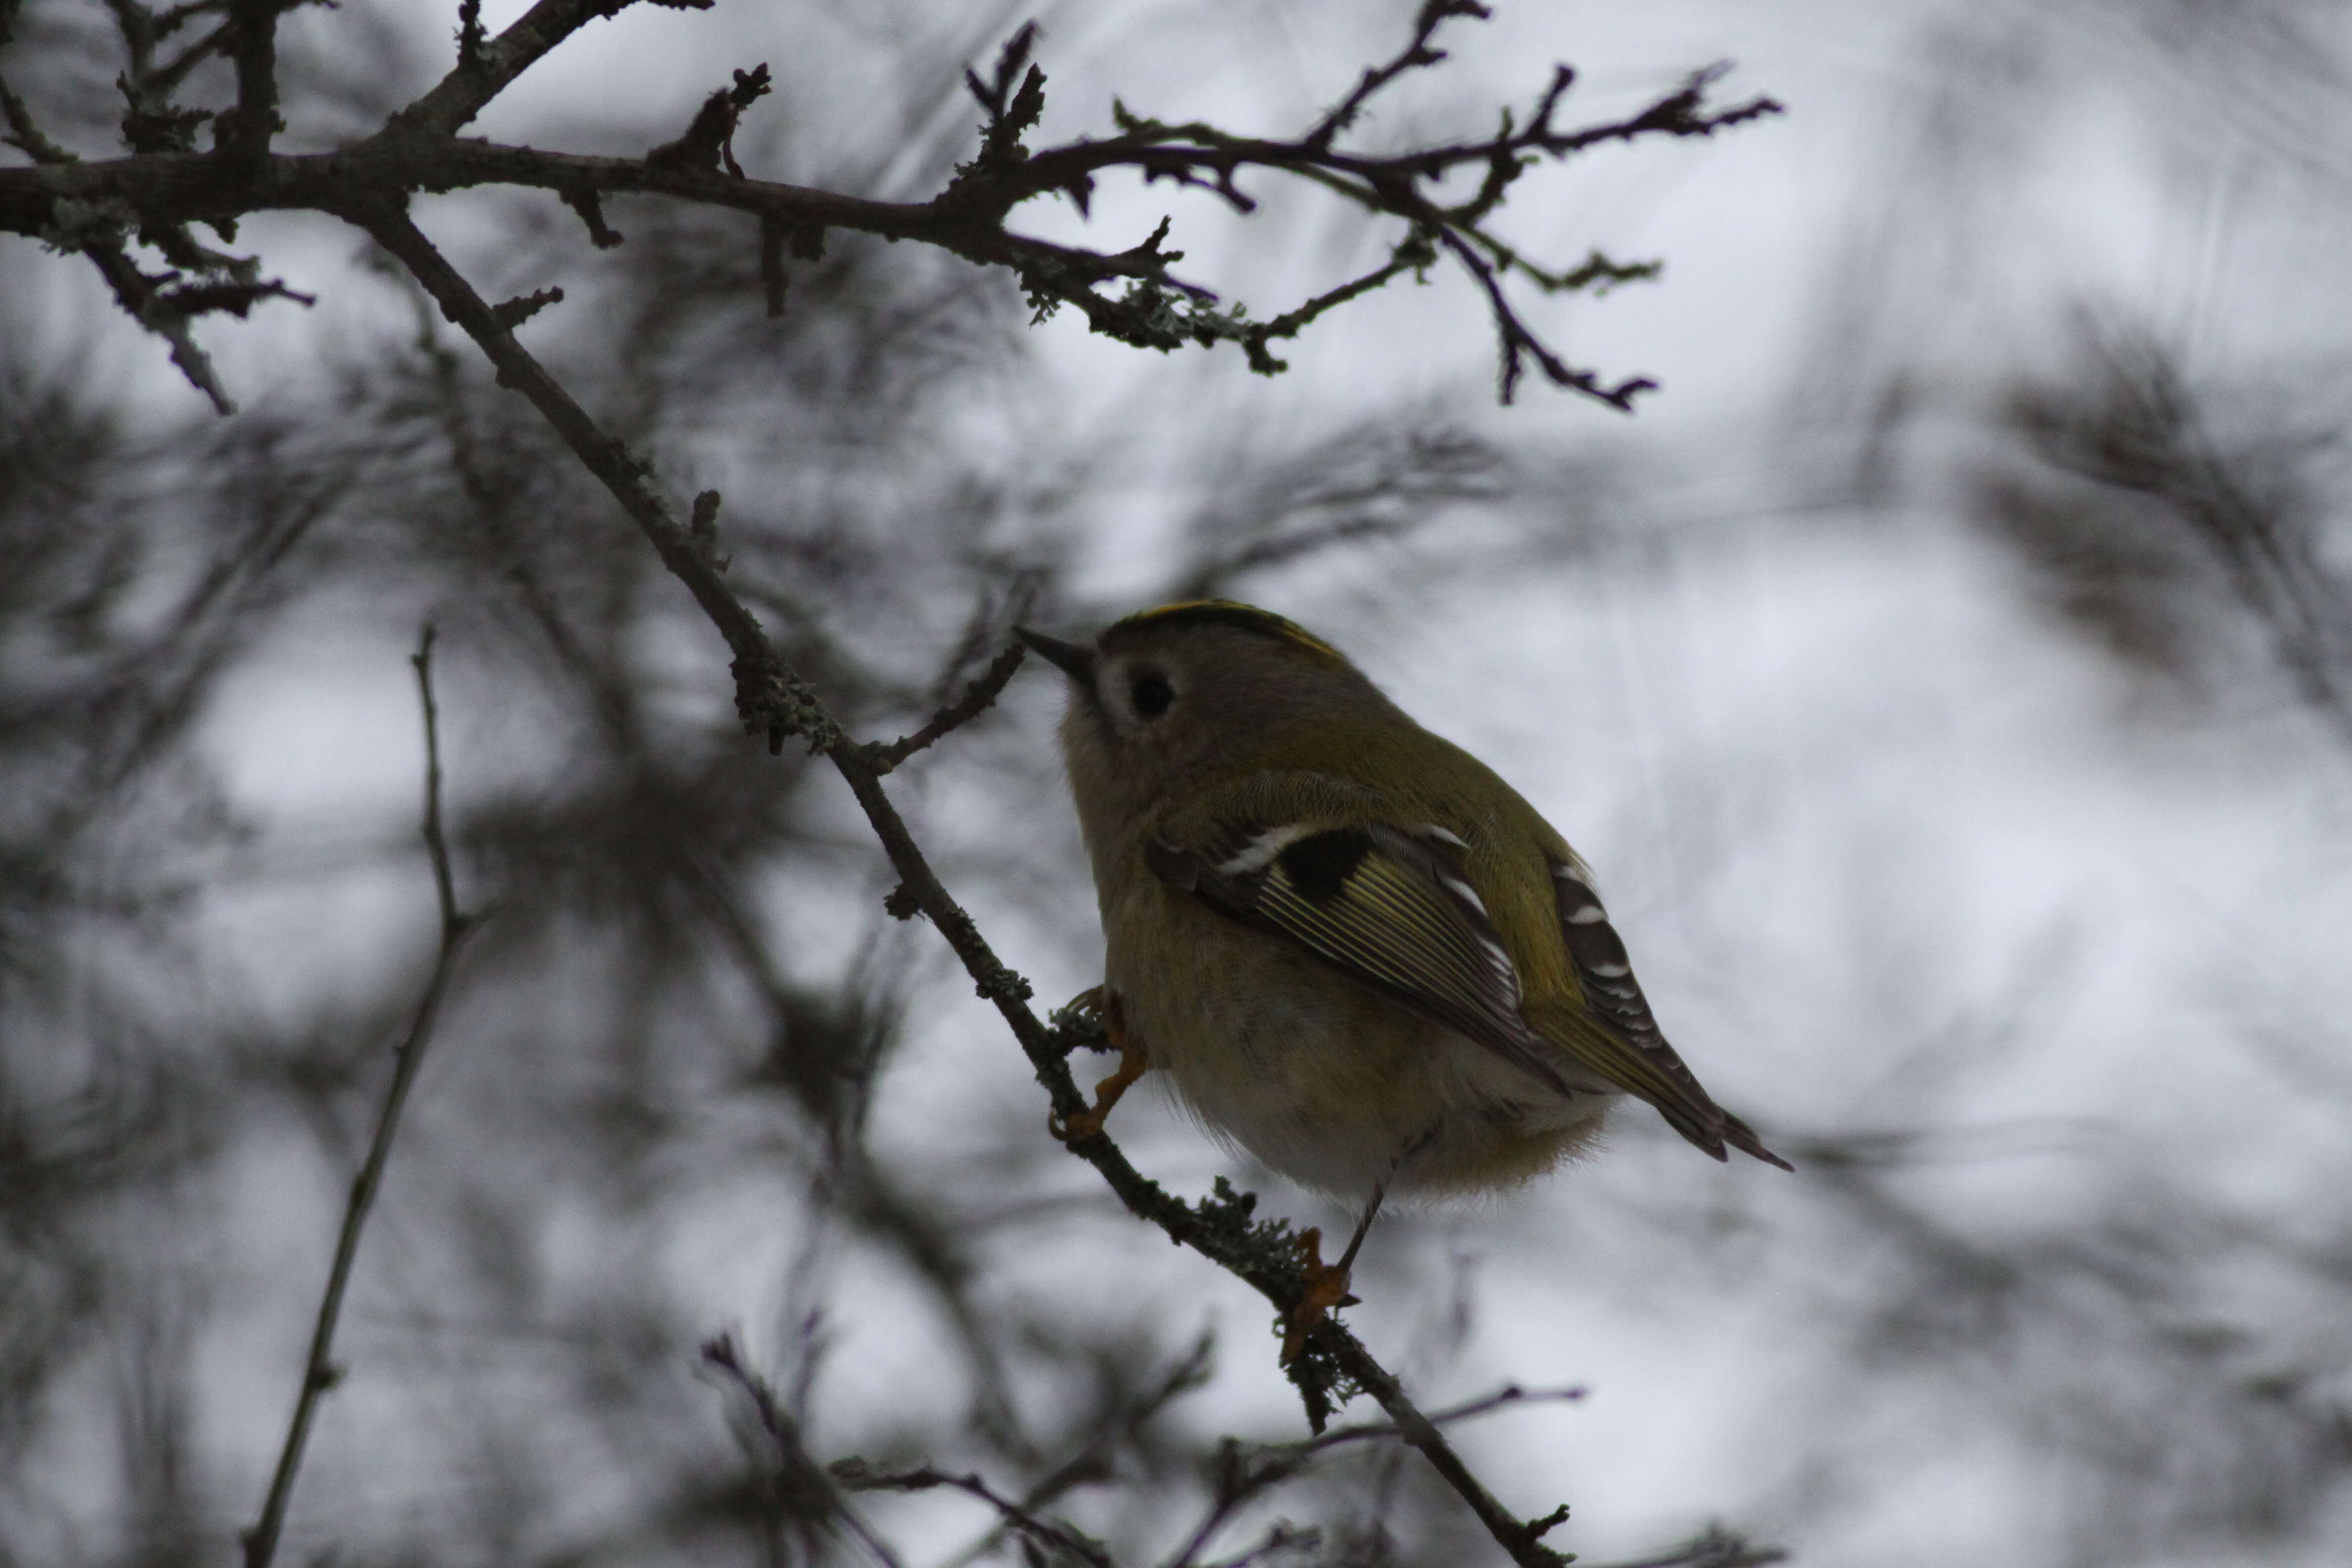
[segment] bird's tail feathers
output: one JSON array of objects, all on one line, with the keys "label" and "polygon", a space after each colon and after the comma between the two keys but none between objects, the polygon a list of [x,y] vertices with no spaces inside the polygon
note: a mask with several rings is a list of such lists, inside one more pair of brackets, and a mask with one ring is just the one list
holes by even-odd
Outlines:
[{"label": "bird's tail feathers", "polygon": [[1645,1050],[1584,1016],[1567,1026],[1544,1029],[1543,1034],[1582,1065],[1654,1106],[1678,1134],[1718,1161],[1728,1160],[1727,1145],[1787,1172],[1795,1168],[1768,1148],[1748,1123],[1716,1103],[1663,1038]]}]

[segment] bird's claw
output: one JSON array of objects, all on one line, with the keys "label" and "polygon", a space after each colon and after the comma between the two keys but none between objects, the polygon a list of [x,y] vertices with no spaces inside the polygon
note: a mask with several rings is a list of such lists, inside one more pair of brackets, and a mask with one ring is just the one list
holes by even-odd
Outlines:
[{"label": "bird's claw", "polygon": [[1093,1105],[1065,1119],[1049,1111],[1048,1133],[1066,1144],[1079,1143],[1099,1136],[1109,1113],[1129,1086],[1140,1079],[1150,1067],[1143,1048],[1127,1029],[1118,994],[1105,985],[1081,994],[1068,1006],[1096,1012],[1102,1019],[1106,1035],[1121,1058],[1118,1068],[1097,1084]]},{"label": "bird's claw", "polygon": [[1307,1336],[1334,1308],[1356,1305],[1360,1299],[1349,1292],[1349,1268],[1344,1265],[1331,1266],[1320,1261],[1320,1229],[1311,1227],[1298,1237],[1295,1245],[1302,1256],[1301,1266],[1307,1287],[1289,1313],[1281,1361],[1286,1366],[1302,1352]]}]

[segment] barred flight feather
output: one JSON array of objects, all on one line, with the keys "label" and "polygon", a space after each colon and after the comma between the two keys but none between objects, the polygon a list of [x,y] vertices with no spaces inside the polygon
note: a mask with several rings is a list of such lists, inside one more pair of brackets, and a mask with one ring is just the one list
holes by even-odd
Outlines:
[{"label": "barred flight feather", "polygon": [[1663,1035],[1632,968],[1627,952],[1592,887],[1589,869],[1579,860],[1552,866],[1562,935],[1588,1005],[1596,1016],[1661,1073],[1674,1092],[1666,1096],[1644,1093],[1684,1137],[1722,1159],[1726,1142],[1767,1163],[1789,1169],[1787,1163],[1767,1150],[1746,1122],[1717,1107]]},{"label": "barred flight feather", "polygon": [[1447,853],[1432,842],[1442,829],[1414,835],[1383,826],[1318,829],[1234,823],[1194,853],[1155,843],[1147,849],[1147,862],[1164,883],[1202,896],[1223,911],[1285,936],[1327,962],[1385,991],[1415,1011],[1488,1047],[1558,1093],[1576,1093],[1521,1015],[1521,979],[1481,900]]}]

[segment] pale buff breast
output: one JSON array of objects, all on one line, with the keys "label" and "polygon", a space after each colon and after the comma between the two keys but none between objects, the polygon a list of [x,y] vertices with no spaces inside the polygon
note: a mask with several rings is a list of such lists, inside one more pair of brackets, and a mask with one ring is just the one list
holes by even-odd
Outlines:
[{"label": "pale buff breast", "polygon": [[[1424,1020],[1318,960],[1155,884],[1137,879],[1119,895],[1137,901],[1105,928],[1134,934],[1107,953],[1106,980],[1119,994],[1128,1026],[1183,1103],[1210,1130],[1303,1185],[1358,1203],[1381,1180],[1399,1196],[1495,1190],[1517,1184],[1553,1166],[1597,1134],[1612,1093],[1596,1081],[1592,1092],[1564,1098],[1465,1037]],[[1154,965],[1141,961],[1141,950],[1169,955]]]}]

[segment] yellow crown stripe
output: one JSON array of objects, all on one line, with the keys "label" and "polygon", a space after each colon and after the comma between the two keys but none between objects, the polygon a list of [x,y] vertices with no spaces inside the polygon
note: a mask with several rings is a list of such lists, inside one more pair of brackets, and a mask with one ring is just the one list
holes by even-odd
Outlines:
[{"label": "yellow crown stripe", "polygon": [[1184,623],[1223,624],[1292,642],[1324,658],[1343,663],[1348,661],[1339,650],[1290,620],[1267,610],[1234,601],[1211,599],[1177,602],[1137,613],[1113,625],[1105,637],[1128,628],[1158,627]]}]

